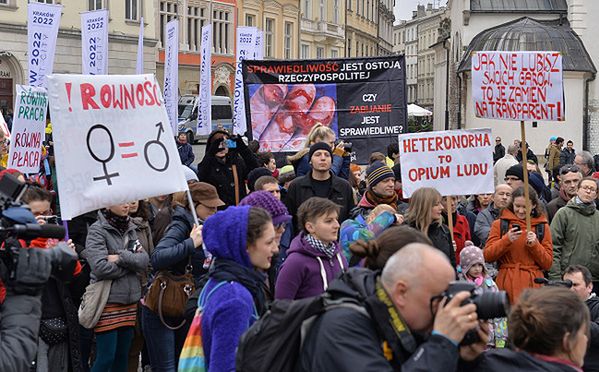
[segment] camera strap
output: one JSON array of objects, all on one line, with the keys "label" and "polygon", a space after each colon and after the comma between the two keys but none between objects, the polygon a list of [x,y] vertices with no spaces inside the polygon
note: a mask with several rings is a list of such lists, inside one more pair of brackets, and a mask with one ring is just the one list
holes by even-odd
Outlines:
[{"label": "camera strap", "polygon": [[383,349],[386,359],[397,366],[408,359],[417,349],[417,342],[386,292],[378,279],[376,286],[375,294],[366,298],[366,303],[378,329],[379,334],[383,339]]}]

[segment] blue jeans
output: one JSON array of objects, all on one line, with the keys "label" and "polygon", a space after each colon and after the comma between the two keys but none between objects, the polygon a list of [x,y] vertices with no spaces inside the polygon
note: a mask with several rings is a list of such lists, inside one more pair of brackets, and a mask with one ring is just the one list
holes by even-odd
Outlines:
[{"label": "blue jeans", "polygon": [[[190,325],[187,323],[178,330],[171,330],[163,325],[158,315],[150,310],[146,307],[142,305],[142,328],[150,361],[152,372],[176,372],[179,358]],[[171,326],[179,325],[183,318],[173,318],[165,317],[166,322]]]},{"label": "blue jeans", "polygon": [[115,330],[101,333],[96,333],[96,358],[93,366],[90,372],[127,372],[129,351],[134,333],[134,327],[122,327]]}]

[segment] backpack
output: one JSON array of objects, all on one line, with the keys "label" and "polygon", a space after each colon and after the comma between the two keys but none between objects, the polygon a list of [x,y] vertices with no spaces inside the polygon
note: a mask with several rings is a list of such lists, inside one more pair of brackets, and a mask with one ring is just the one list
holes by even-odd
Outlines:
[{"label": "backpack", "polygon": [[343,297],[334,300],[329,293],[324,293],[323,295],[299,300],[277,300],[272,303],[268,311],[243,334],[240,340],[236,355],[236,372],[290,372],[294,371],[301,352],[303,341],[307,335],[314,321],[318,316],[331,309],[339,307],[350,307],[368,316],[366,308],[356,298]]},{"label": "backpack", "polygon": [[[546,224],[542,223],[535,226],[535,232],[537,236],[537,238],[539,242],[543,241],[545,232],[545,225]],[[509,221],[505,219],[500,219],[500,237],[507,233],[510,228],[509,223]]]}]

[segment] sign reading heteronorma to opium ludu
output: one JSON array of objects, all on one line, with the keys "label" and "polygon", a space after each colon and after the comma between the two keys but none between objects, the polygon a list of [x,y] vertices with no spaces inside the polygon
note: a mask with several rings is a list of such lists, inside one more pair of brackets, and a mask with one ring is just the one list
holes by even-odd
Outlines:
[{"label": "sign reading heteronorma to opium ludu", "polygon": [[558,52],[505,52],[485,51],[475,53],[472,57],[472,84],[475,115],[482,118],[519,121],[565,121],[565,114],[564,96],[562,80],[562,55]]},{"label": "sign reading heteronorma to opium ludu", "polygon": [[405,134],[399,136],[399,144],[403,193],[404,197],[410,197],[415,190],[422,187],[434,187],[443,195],[465,195],[485,193],[492,193],[494,188],[491,129],[474,129],[465,130],[446,131]]},{"label": "sign reading heteronorma to opium ludu", "polygon": [[53,135],[58,182],[61,190],[61,210],[63,219],[69,219],[86,212],[109,206],[185,190],[187,186],[169,122],[160,88],[153,75],[53,75],[49,77],[49,92],[53,129]]}]

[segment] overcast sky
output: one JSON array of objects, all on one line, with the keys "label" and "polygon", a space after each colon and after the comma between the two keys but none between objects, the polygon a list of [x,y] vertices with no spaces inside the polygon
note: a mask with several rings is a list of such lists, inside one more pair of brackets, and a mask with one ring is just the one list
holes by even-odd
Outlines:
[{"label": "overcast sky", "polygon": [[432,3],[434,4],[439,3],[440,7],[446,5],[447,0],[395,0],[395,11],[394,11],[396,19],[397,24],[397,20],[407,19],[411,19],[413,9],[416,10],[418,4],[426,5],[428,3]]}]

